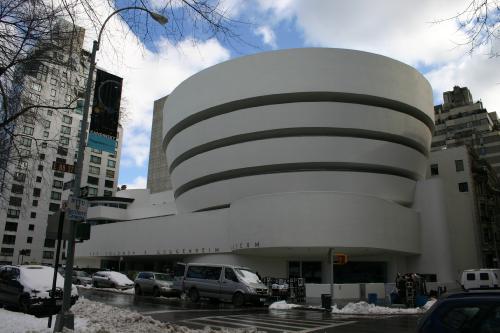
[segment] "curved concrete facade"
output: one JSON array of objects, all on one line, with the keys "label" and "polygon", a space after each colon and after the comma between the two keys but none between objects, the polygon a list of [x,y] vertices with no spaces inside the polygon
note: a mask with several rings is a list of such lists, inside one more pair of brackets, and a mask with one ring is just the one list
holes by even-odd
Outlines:
[{"label": "curved concrete facade", "polygon": [[433,108],[431,87],[422,75],[409,66],[389,58],[364,52],[339,49],[306,48],[269,52],[240,58],[211,67],[187,79],[169,96],[164,109],[164,142],[178,210],[185,213],[229,206],[236,201],[252,196],[305,191],[322,191],[366,195],[408,206],[412,204],[415,182],[424,178],[433,125]]}]

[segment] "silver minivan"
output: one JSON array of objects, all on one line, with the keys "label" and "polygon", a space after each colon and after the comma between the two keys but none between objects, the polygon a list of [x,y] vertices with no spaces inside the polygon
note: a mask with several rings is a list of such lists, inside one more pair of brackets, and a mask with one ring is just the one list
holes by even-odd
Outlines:
[{"label": "silver minivan", "polygon": [[252,271],[248,268],[230,265],[216,264],[206,264],[194,263],[190,264],[178,263],[174,271],[174,285],[173,287],[186,294],[192,302],[198,302],[201,297],[233,302],[234,306],[241,306],[248,302],[258,303],[262,304],[268,300],[268,288],[261,282],[259,277]]}]

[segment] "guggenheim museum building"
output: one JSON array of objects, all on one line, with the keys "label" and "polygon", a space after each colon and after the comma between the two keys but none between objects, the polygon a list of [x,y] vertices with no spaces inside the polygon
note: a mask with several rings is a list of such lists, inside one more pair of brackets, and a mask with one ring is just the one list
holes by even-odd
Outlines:
[{"label": "guggenheim museum building", "polygon": [[419,272],[439,281],[453,281],[456,273],[451,263],[446,215],[443,209],[443,189],[439,179],[425,179],[434,121],[432,90],[427,80],[414,68],[385,56],[353,50],[321,48],[301,48],[261,53],[228,61],[203,70],[184,81],[168,96],[156,102],[153,123],[148,189],[119,191],[114,198],[92,197],[87,219],[92,223],[91,239],[76,247],[77,264],[81,267],[124,267],[130,270],[168,270],[177,262],[231,263],[251,267],[262,276],[284,277],[301,276],[311,283],[328,283],[330,278],[329,249],[348,255],[348,264],[335,267],[335,282],[392,282],[397,272]]}]

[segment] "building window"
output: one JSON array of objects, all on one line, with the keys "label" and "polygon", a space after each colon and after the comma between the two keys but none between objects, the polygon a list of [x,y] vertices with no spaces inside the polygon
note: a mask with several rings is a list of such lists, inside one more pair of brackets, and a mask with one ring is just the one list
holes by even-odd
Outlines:
[{"label": "building window", "polygon": [[34,128],[28,126],[24,126],[23,129],[23,134],[29,135],[33,135],[34,129]]},{"label": "building window", "polygon": [[54,248],[55,246],[56,241],[53,239],[46,238],[44,241],[44,247],[50,248]]},{"label": "building window", "polygon": [[107,162],[107,166],[113,168],[115,167],[116,163],[114,160],[108,160]]},{"label": "building window", "polygon": [[11,192],[15,194],[23,194],[24,190],[24,186],[22,185],[16,184],[12,184]]},{"label": "building window", "polygon": [[46,138],[50,137],[49,136],[49,132],[48,131],[44,131],[43,133],[43,137]]},{"label": "building window", "polygon": [[43,259],[53,259],[54,257],[54,252],[52,251],[43,251]]},{"label": "building window", "polygon": [[51,78],[50,83],[52,85],[57,85],[57,80],[55,78]]},{"label": "building window", "polygon": [[105,187],[109,188],[113,188],[114,186],[114,182],[110,180],[105,180]]},{"label": "building window", "polygon": [[65,115],[63,115],[62,121],[64,122],[62,123],[68,124],[72,124],[72,117]]},{"label": "building window", "polygon": [[40,92],[42,88],[41,84],[34,82],[32,82],[32,84],[31,88],[35,91]]},{"label": "building window", "polygon": [[44,169],[43,165],[39,164],[37,169],[39,170],[37,171],[43,171],[43,167]]},{"label": "building window", "polygon": [[42,177],[41,176],[37,176],[36,178],[36,182],[41,183],[42,179]]},{"label": "building window", "polygon": [[51,89],[50,94],[51,97],[55,97],[56,95],[56,90],[55,89]]},{"label": "building window", "polygon": [[92,148],[91,151],[93,153],[98,154],[102,154],[102,150]]},{"label": "building window", "polygon": [[464,165],[463,160],[455,160],[455,167],[457,172],[464,171]]},{"label": "building window", "polygon": [[17,206],[17,207],[21,206],[22,200],[23,199],[19,197],[15,197],[11,196],[9,200],[9,205],[13,206]]},{"label": "building window", "polygon": [[63,156],[67,156],[68,152],[68,149],[64,147],[60,146],[58,146],[57,153],[58,154]]},{"label": "building window", "polygon": [[47,129],[50,128],[51,122],[48,120],[42,120],[43,126],[43,127]]},{"label": "building window", "polygon": [[54,177],[60,178],[64,178],[64,174],[63,172],[55,171],[54,172]]},{"label": "building window", "polygon": [[71,133],[71,127],[65,126],[66,125],[61,125],[61,133],[64,134],[70,135]]},{"label": "building window", "polygon": [[52,191],[51,194],[51,199],[54,200],[60,200],[61,198],[61,192]]},{"label": "building window", "polygon": [[110,178],[114,178],[115,176],[115,171],[113,170],[106,170],[106,177]]},{"label": "building window", "polygon": [[430,168],[431,174],[431,176],[439,175],[439,173],[438,164],[431,164]]},{"label": "building window", "polygon": [[11,245],[15,244],[16,236],[14,235],[5,235],[4,234],[2,243],[4,244]]},{"label": "building window", "polygon": [[31,218],[36,218],[36,212],[31,212],[30,215]]},{"label": "building window", "polygon": [[88,176],[87,181],[88,184],[97,185],[99,184],[99,178],[97,177]]},{"label": "building window", "polygon": [[28,229],[30,231],[34,231],[35,225],[33,224],[29,224]]},{"label": "building window", "polygon": [[64,136],[60,136],[59,144],[60,142],[63,145],[68,145],[69,143],[69,138]]},{"label": "building window", "polygon": [[111,192],[113,191],[105,190],[104,191],[103,196],[107,197],[111,197],[113,193]]},{"label": "building window", "polygon": [[7,217],[10,218],[19,218],[20,214],[20,210],[12,209],[8,209],[7,213]]},{"label": "building window", "polygon": [[12,222],[6,222],[5,227],[5,231],[11,231],[16,232],[18,227],[18,223]]},{"label": "building window", "polygon": [[459,190],[459,192],[468,192],[468,184],[467,182],[463,182],[458,184]]},{"label": "building window", "polygon": [[63,187],[63,181],[57,180],[53,180],[53,187],[55,188],[62,189]]},{"label": "building window", "polygon": [[43,148],[47,148],[47,142],[44,141],[44,143],[43,141],[41,147]]},{"label": "building window", "polygon": [[49,211],[53,212],[57,212],[59,209],[60,205],[57,203],[50,203],[49,206]]},{"label": "building window", "polygon": [[23,146],[27,147],[31,147],[32,143],[32,139],[31,138],[23,137],[22,136],[20,143]]},{"label": "building window", "polygon": [[40,159],[41,160],[45,160],[46,155],[42,153],[42,154],[39,155]]},{"label": "building window", "polygon": [[93,166],[89,166],[89,173],[92,174],[99,175],[100,173],[100,168],[98,167]]},{"label": "building window", "polygon": [[40,197],[41,193],[41,189],[39,188],[34,188],[33,191],[33,196],[38,197]]},{"label": "building window", "polygon": [[26,178],[26,174],[18,172],[15,172],[14,176],[14,180],[20,182],[24,182]]},{"label": "building window", "polygon": [[36,207],[37,205],[38,207],[38,200],[33,200],[32,202],[32,206]]},{"label": "building window", "polygon": [[30,244],[32,243],[33,239],[34,238],[30,236],[28,237],[27,238],[27,243]]},{"label": "building window", "polygon": [[12,257],[14,252],[14,248],[1,248],[0,252],[0,256]]},{"label": "building window", "polygon": [[93,187],[89,187],[88,189],[89,197],[93,197],[98,195],[98,189]]},{"label": "building window", "polygon": [[90,157],[90,162],[96,164],[101,164],[101,157],[96,156],[92,155]]}]

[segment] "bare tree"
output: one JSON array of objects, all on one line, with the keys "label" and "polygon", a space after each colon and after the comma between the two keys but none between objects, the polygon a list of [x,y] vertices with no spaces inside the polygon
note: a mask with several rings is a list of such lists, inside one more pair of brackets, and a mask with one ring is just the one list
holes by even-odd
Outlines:
[{"label": "bare tree", "polygon": [[[1,0],[0,5],[0,199],[5,199],[2,194],[5,187],[12,179],[31,178],[28,171],[35,169],[38,161],[42,155],[39,148],[43,145],[52,145],[54,149],[58,148],[58,137],[48,138],[34,130],[36,124],[43,124],[56,115],[62,115],[70,109],[78,108],[77,100],[83,97],[84,82],[79,76],[67,78],[66,99],[62,102],[40,96],[38,82],[47,80],[48,74],[66,67],[66,74],[71,75],[87,65],[89,54],[82,49],[84,30],[75,26],[83,13],[84,18],[96,32],[102,27],[103,19],[96,11],[91,0],[62,0],[56,5],[54,1],[38,0]],[[166,0],[159,11],[169,18],[169,23],[160,33],[175,41],[185,39],[189,33],[195,40],[198,36],[219,38],[227,43],[233,40],[240,40],[233,26],[240,23],[227,18],[225,10],[218,1],[190,0]],[[120,14],[127,25],[143,38],[152,38],[152,29],[159,29],[149,24],[150,17],[141,11],[125,11]],[[151,3],[147,0],[130,0],[121,6],[139,6],[151,9]],[[108,0],[108,4],[114,9],[115,1]]]},{"label": "bare tree", "polygon": [[489,56],[496,57],[500,55],[496,48],[495,44],[500,38],[500,0],[470,0],[462,11],[451,17],[433,22],[438,23],[452,20],[457,22],[458,29],[465,34],[465,40],[455,42],[460,46],[466,46],[469,54],[473,53],[483,46],[490,46]]}]

